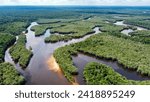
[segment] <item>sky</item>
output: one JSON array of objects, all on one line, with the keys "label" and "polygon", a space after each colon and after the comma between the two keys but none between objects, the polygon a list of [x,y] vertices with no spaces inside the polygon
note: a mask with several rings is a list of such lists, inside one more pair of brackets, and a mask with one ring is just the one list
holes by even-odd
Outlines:
[{"label": "sky", "polygon": [[96,5],[111,6],[117,6],[115,5],[122,6],[150,6],[150,0],[0,0],[0,5]]}]

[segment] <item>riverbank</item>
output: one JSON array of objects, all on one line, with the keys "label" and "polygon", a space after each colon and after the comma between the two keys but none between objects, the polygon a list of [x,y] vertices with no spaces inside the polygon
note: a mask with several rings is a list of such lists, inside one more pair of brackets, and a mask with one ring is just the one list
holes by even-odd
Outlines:
[{"label": "riverbank", "polygon": [[[126,73],[128,76],[129,74],[127,73],[131,73],[130,71],[133,71],[135,72],[135,77],[132,79],[139,80],[145,80],[145,79],[141,77],[137,77],[136,74],[139,73],[142,75],[150,76],[148,60],[150,60],[149,59],[148,55],[150,46],[142,44],[143,43],[136,43],[133,41],[127,39],[121,38],[120,38],[102,33],[104,34],[99,35],[95,35],[85,40],[85,41],[69,45],[69,46],[62,47],[56,50],[55,49],[54,55],[59,64],[64,72],[67,79],[74,82],[73,75],[74,72],[78,73],[78,75],[82,74],[82,72],[80,68],[75,66],[78,65],[74,63],[72,59],[71,55],[80,53],[81,52],[87,53],[100,58],[112,60],[111,61],[112,66],[115,66],[114,69],[116,66],[116,64],[119,64],[118,67],[118,69],[122,67],[119,66],[120,64],[124,67],[123,68],[127,69],[131,70]],[[82,66],[82,64],[78,59],[77,62],[78,63]],[[83,80],[83,76],[81,79],[81,77],[77,79],[79,79]],[[143,56],[145,56],[145,59],[143,59]],[[87,57],[86,62],[88,59]],[[112,62],[115,61],[114,63]]]},{"label": "riverbank", "polygon": [[60,67],[56,61],[56,60],[53,55],[48,59],[47,63],[49,67],[49,69],[55,72],[60,74],[61,73],[62,75],[62,71]]},{"label": "riverbank", "polygon": [[10,48],[9,52],[12,57],[12,60],[13,58],[14,62],[19,63],[22,68],[26,68],[27,67],[29,63],[31,58],[32,58],[33,54],[30,50],[27,50],[25,46],[26,42],[26,36],[22,34],[18,36],[18,40],[17,40],[16,44],[15,44]]},{"label": "riverbank", "polygon": [[[65,75],[64,74],[56,60],[54,56],[53,55],[48,59],[47,63],[49,67],[49,71],[50,70],[58,74],[60,78],[61,77]],[[77,82],[76,78],[74,76],[75,81],[70,83],[73,85],[79,85]]]},{"label": "riverbank", "polygon": [[88,85],[150,85],[150,81],[141,81],[129,80],[115,71],[110,67],[104,64],[93,62],[91,62],[87,64],[84,69],[84,73],[83,71],[85,79]]}]

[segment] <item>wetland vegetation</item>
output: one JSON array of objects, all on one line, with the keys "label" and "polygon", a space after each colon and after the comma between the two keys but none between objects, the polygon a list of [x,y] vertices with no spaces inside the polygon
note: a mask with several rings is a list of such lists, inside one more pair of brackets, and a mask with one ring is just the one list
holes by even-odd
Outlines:
[{"label": "wetland vegetation", "polygon": [[0,62],[3,62],[4,60],[4,56],[6,49],[14,43],[16,39],[15,36],[5,33],[0,33]]},{"label": "wetland vegetation", "polygon": [[26,83],[25,82],[25,80],[23,76],[20,76],[20,75],[16,70],[14,66],[8,63],[1,63],[0,66],[0,85],[18,85]]},{"label": "wetland vegetation", "polygon": [[32,52],[30,50],[26,49],[25,45],[26,43],[26,36],[24,35],[19,35],[18,38],[17,43],[13,45],[10,49],[10,52],[9,50],[11,57],[12,55],[12,59],[17,63],[18,61],[20,65],[24,68],[26,68],[32,56]]},{"label": "wetland vegetation", "polygon": [[88,85],[143,85],[148,84],[149,86],[150,82],[150,81],[140,81],[128,80],[124,77],[119,74],[112,69],[112,68],[100,63],[92,62],[88,63],[85,67],[84,72],[84,76],[86,81]]},{"label": "wetland vegetation", "polygon": [[[150,26],[150,7],[129,7],[126,9],[128,7],[41,7],[39,6],[35,7],[29,6],[15,7],[10,6],[6,7],[0,7],[1,11],[0,12],[0,84],[4,85],[15,84],[25,84],[25,79],[31,84],[56,84],[54,83],[63,84],[68,84],[65,78],[72,83],[76,82],[75,77],[82,73],[85,76],[80,78],[86,81],[86,84],[95,85],[103,84],[108,85],[112,85],[120,84],[118,85],[130,84],[150,84],[149,80],[143,81],[145,80],[131,80],[120,74],[107,65],[99,63],[91,62],[86,65],[83,72],[79,72],[79,68],[75,66],[72,57],[77,55],[82,52],[88,56],[91,55],[94,57],[101,59],[105,59],[111,61],[116,61],[120,64],[126,69],[134,71],[149,78],[150,74],[150,30],[149,32]],[[59,79],[57,73],[48,70],[48,66],[45,62],[49,59],[52,54],[55,58],[65,77],[61,81],[61,78]],[[15,65],[9,63],[5,63],[4,59],[6,50],[10,49],[9,50],[10,56],[8,57],[12,58],[15,63]],[[97,26],[102,33],[97,34],[93,29]],[[19,69],[23,74],[16,68],[18,62],[22,68],[27,68],[23,70]],[[131,29],[133,31],[127,34],[123,34],[122,31]],[[118,21],[123,21],[125,25],[118,25],[114,24]],[[36,22],[39,24],[30,27],[31,22]],[[91,34],[93,35],[86,39],[83,38]],[[54,80],[45,80],[48,79],[53,78],[54,76]],[[138,27],[143,27],[143,29],[138,29]],[[41,80],[37,80],[40,75]],[[28,50],[28,47],[33,48]],[[28,75],[29,72],[32,75]],[[27,73],[28,77],[25,76]],[[57,82],[54,81],[58,80]]]},{"label": "wetland vegetation", "polygon": [[[74,68],[74,70],[76,69],[72,63],[71,56],[72,55],[76,54],[79,52],[86,53],[84,54],[89,54],[96,57],[100,58],[115,61],[119,61],[117,62],[125,67],[123,68],[134,70],[144,75],[150,75],[149,68],[150,68],[149,63],[149,57],[150,47],[149,45],[145,45],[139,42],[138,43],[133,41],[122,38],[120,38],[110,35],[106,33],[102,33],[104,34],[98,34],[91,37],[82,42],[81,42],[74,44],[61,48],[60,48],[55,51],[54,56],[60,65],[70,65],[70,67],[60,67],[63,68],[67,68],[63,71],[65,72],[67,69],[70,70],[70,68]],[[66,50],[61,50],[64,49]],[[64,60],[67,59],[69,60]]]}]

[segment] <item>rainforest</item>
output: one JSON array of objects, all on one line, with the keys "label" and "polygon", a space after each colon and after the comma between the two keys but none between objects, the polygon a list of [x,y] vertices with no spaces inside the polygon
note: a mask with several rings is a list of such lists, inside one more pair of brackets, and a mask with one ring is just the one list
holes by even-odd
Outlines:
[{"label": "rainforest", "polygon": [[134,7],[126,6],[0,6],[0,85],[150,85],[150,6],[138,6]]}]

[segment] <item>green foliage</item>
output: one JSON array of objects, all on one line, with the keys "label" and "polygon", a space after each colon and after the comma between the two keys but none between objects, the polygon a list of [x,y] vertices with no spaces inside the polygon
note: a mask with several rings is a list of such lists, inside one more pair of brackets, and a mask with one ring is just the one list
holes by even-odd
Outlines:
[{"label": "green foliage", "polygon": [[26,41],[26,36],[24,35],[19,35],[19,40],[18,38],[17,44],[13,45],[10,49],[10,53],[12,57],[15,62],[19,62],[20,65],[24,68],[26,68],[32,56],[32,52],[26,49],[25,45]]},{"label": "green foliage", "polygon": [[124,22],[131,25],[141,26],[139,27],[141,27],[145,28],[150,29],[150,22],[146,21],[147,20],[136,19],[132,18],[134,19],[128,19]]},{"label": "green foliage", "polygon": [[85,67],[84,72],[84,76],[87,83],[87,84],[94,85],[116,85],[125,84],[129,84],[125,77],[122,76],[113,70],[112,68],[108,67],[105,65],[94,62],[92,62],[88,63]]},{"label": "green foliage", "polygon": [[90,85],[134,85],[139,84],[143,85],[141,84],[146,84],[150,85],[150,81],[139,81],[127,80],[127,79],[116,72],[111,68],[103,64],[97,63],[95,62],[92,62],[88,63],[85,67],[84,72],[84,76],[87,84]]},{"label": "green foliage", "polygon": [[[55,33],[53,34],[55,35],[50,35],[52,36],[46,38],[45,41],[46,42],[53,42],[62,41],[66,41],[70,40],[74,38],[80,38],[88,34],[93,33],[92,27],[93,28],[97,26],[100,27],[101,31],[106,32],[111,35],[117,36],[120,37],[128,38],[128,37],[120,33],[122,30],[132,28],[130,29],[135,29],[135,28],[131,26],[127,27],[123,26],[119,26],[109,23],[104,22],[102,19],[103,18],[98,17],[94,17],[89,20],[82,20],[69,23],[64,23],[64,26],[56,27],[52,27],[51,32],[51,33]],[[58,34],[54,34],[56,33],[58,33]]]},{"label": "green foliage", "polygon": [[71,54],[77,53],[72,49],[72,50],[66,46],[67,47],[62,47],[57,49],[56,51],[55,49],[54,56],[55,57],[57,62],[60,66],[61,69],[62,67],[62,71],[63,71],[65,76],[70,82],[74,82],[74,78],[72,76],[73,74],[77,74],[77,69],[74,65],[73,67],[72,57],[71,59]]},{"label": "green foliage", "polygon": [[52,42],[53,43],[60,41],[65,41],[73,39],[72,38],[72,37],[68,35],[64,36],[66,35],[56,35],[52,34],[50,37],[46,37],[45,40],[46,43]]},{"label": "green foliage", "polygon": [[62,22],[58,19],[38,19],[37,22],[39,24],[49,24]]},{"label": "green foliage", "polygon": [[57,32],[61,34],[71,33],[75,33],[76,35],[76,33],[80,35],[80,34],[84,34],[90,32],[91,32],[91,30],[94,26],[95,25],[89,22],[83,21],[78,21],[76,22],[68,23],[64,26],[59,27],[55,28],[52,28],[51,32]]},{"label": "green foliage", "polygon": [[[65,25],[64,26],[56,27],[52,27],[51,32],[52,33],[55,33],[53,34],[49,36],[51,37],[47,37],[45,40],[45,42],[51,42],[66,41],[71,40],[71,39],[84,37],[84,36],[95,32],[91,29],[94,28],[96,26],[100,26],[104,23],[100,18],[96,17],[94,18],[93,18],[87,21],[77,21],[69,23],[65,23]],[[56,33],[58,33],[56,36],[55,32]]]},{"label": "green foliage", "polygon": [[78,44],[77,43],[78,50],[82,51],[86,53],[93,54],[91,55],[102,57],[108,59],[116,60],[121,64],[128,68],[130,68],[136,70],[141,73],[144,74],[150,75],[150,70],[149,72],[150,64],[149,66],[150,56],[150,47],[149,45],[145,45],[140,43],[136,43],[133,41],[121,38],[119,38],[105,34],[101,35],[96,35],[90,38],[89,38],[85,41]]},{"label": "green foliage", "polygon": [[[126,68],[133,69],[142,74],[145,74],[150,76],[150,64],[149,66],[150,58],[150,46],[135,42],[127,39],[115,37],[116,36],[112,36],[106,33],[101,34],[95,35],[89,38],[82,42],[77,43],[57,49],[54,53],[54,56],[65,73],[67,71],[63,69],[73,68],[75,69],[77,68],[74,68],[71,57],[72,54],[76,54],[79,52],[87,53],[97,57],[112,60],[116,60]],[[138,81],[140,82],[135,82],[133,83],[140,84],[149,83],[147,82],[142,82]],[[128,82],[127,84],[129,84]],[[67,66],[64,66],[65,65]]]},{"label": "green foliage", "polygon": [[111,34],[112,33],[118,33],[122,30],[126,28],[127,27],[122,26],[118,26],[113,24],[103,24],[101,28],[101,29],[103,32],[107,32]]},{"label": "green foliage", "polygon": [[53,24],[45,24],[37,25],[32,27],[31,30],[35,32],[35,36],[40,36],[44,34],[47,29],[51,29],[52,28],[63,26],[62,24],[64,23],[57,23],[59,24],[55,23]]},{"label": "green foliage", "polygon": [[14,43],[16,39],[15,40],[15,36],[5,33],[0,33],[0,61],[1,63],[4,59],[5,50],[11,45]]},{"label": "green foliage", "polygon": [[0,32],[8,33],[14,35],[18,35],[22,33],[22,31],[25,31],[26,29],[27,23],[23,22],[14,22],[12,23],[7,23],[0,26]]},{"label": "green foliage", "polygon": [[[141,26],[149,29],[149,16],[150,14],[147,9],[131,8],[130,9],[122,8],[118,10],[118,8],[112,7],[112,9],[108,8],[98,7],[91,9],[91,7],[85,7],[84,9],[79,7],[76,9],[68,7],[0,7],[0,32],[9,33],[16,35],[20,34],[27,26],[31,22],[36,21],[42,24],[32,28],[32,30],[35,30],[36,36],[43,35],[46,29],[51,28],[52,32],[54,33],[58,32],[61,35],[52,35],[44,40],[47,42],[55,42],[63,40],[67,41],[74,38],[79,38],[85,36],[89,32],[94,31],[91,29],[95,26],[100,26],[102,31],[106,31],[105,35],[99,36],[101,35],[94,36],[81,43],[74,44],[57,49],[54,54],[64,73],[68,80],[74,81],[72,74],[77,73],[77,69],[73,66],[73,63],[71,57],[72,54],[76,54],[79,50],[86,53],[89,53],[95,56],[115,60],[117,60],[126,67],[134,69],[141,73],[150,75],[150,64],[149,66],[150,58],[150,53],[150,49],[149,45],[146,45],[136,42],[149,43],[149,36],[147,32],[138,32],[139,36],[134,34],[130,37],[128,37],[120,33],[120,31],[127,28],[120,26],[116,26],[112,24],[107,24],[103,22],[107,20],[112,23],[118,20],[125,20],[126,23],[133,25]],[[25,68],[31,57],[32,53],[25,48],[25,37],[18,36],[20,37],[16,45],[15,45],[9,50],[14,60],[18,61]],[[0,63],[3,59],[5,50],[15,41],[15,37],[10,35],[0,35]],[[131,81],[131,83],[140,84],[146,84],[146,81],[139,82]],[[143,13],[143,10],[146,10],[146,13]],[[137,42],[129,41],[131,40],[138,41]],[[11,80],[4,83],[8,83],[14,79]],[[108,75],[107,82],[110,78]],[[90,17],[92,19],[86,19]],[[130,40],[124,40],[129,38]],[[7,67],[7,64],[3,65]],[[0,75],[3,75],[2,71]],[[2,80],[2,77],[0,77],[0,80]],[[125,82],[122,79],[121,82]],[[118,36],[114,38],[113,36]],[[117,38],[117,37],[121,37],[122,38]],[[112,81],[109,82],[113,83]],[[120,77],[119,82],[121,78]]]},{"label": "green foliage", "polygon": [[141,42],[146,44],[150,44],[150,31],[148,30],[141,30],[143,31],[138,31],[130,33],[131,37],[132,40],[133,38],[133,40]]},{"label": "green foliage", "polygon": [[0,66],[0,85],[17,85],[24,84],[25,81],[24,77],[19,74],[13,66],[14,65],[12,65],[8,63],[1,63]]},{"label": "green foliage", "polygon": [[32,31],[35,31],[35,36],[40,36],[44,34],[46,30],[46,29],[50,28],[48,24],[43,25],[45,26],[41,25],[37,25],[31,28]]}]

